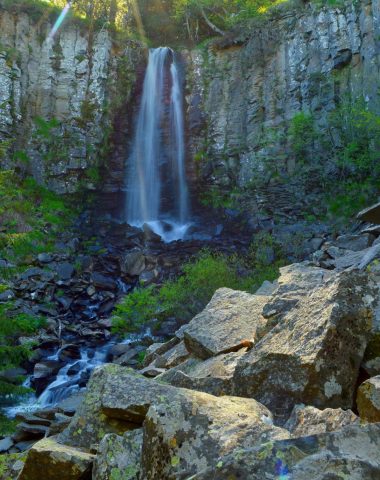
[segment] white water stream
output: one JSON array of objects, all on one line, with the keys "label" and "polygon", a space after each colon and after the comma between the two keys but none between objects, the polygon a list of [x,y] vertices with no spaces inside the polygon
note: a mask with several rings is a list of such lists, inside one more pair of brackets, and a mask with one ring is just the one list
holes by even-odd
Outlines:
[{"label": "white water stream", "polygon": [[[178,64],[174,53],[170,48],[161,47],[156,49],[151,49],[143,87],[143,92],[137,120],[135,135],[130,156],[128,160],[126,220],[130,225],[141,227],[146,224],[167,242],[183,238],[189,226],[189,205],[185,166],[185,136],[183,106],[183,93]],[[166,195],[171,198],[171,204],[163,206],[163,199]]]}]

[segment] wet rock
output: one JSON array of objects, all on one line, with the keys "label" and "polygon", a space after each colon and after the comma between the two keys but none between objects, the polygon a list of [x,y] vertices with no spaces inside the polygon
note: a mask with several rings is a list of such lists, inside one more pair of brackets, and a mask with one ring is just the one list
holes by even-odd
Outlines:
[{"label": "wet rock", "polygon": [[142,478],[178,479],[190,477],[209,465],[213,465],[216,459],[223,455],[238,449],[289,437],[289,432],[273,425],[271,413],[265,407],[254,400],[234,397],[216,397],[200,392],[184,390],[183,395],[165,402],[153,403],[148,412],[144,425],[144,439],[142,457]]},{"label": "wet rock", "polygon": [[315,435],[339,430],[346,426],[359,423],[359,419],[351,410],[333,409],[328,408],[324,410],[320,410],[314,407],[300,405],[296,405],[293,410],[291,416],[284,426],[295,437],[301,437],[311,435]]},{"label": "wet rock", "polygon": [[112,291],[117,290],[117,282],[110,277],[107,277],[102,274],[98,272],[94,272],[91,277],[92,280],[95,286],[96,287],[100,289]]},{"label": "wet rock", "polygon": [[52,439],[48,438],[35,444],[29,452],[23,469],[18,480],[40,480],[44,478],[51,480],[90,480],[92,466],[94,459],[94,455],[63,445],[59,444]]},{"label": "wet rock", "polygon": [[362,426],[356,425],[346,427],[340,431],[286,440],[281,440],[268,443],[256,448],[246,449],[241,449],[226,456],[215,459],[212,465],[192,477],[195,480],[223,480],[236,478],[261,480],[275,474],[278,478],[282,476],[296,480],[312,479],[317,480],[328,480],[346,478],[353,480],[374,479],[380,477],[380,461],[378,453],[380,446],[380,424]]},{"label": "wet rock", "polygon": [[267,406],[280,418],[285,419],[296,403],[304,403],[321,408],[352,408],[355,388],[360,364],[362,360],[373,318],[371,307],[376,295],[369,286],[367,275],[356,272],[344,272],[298,298],[298,303],[292,307],[260,342],[240,360],[235,372],[235,394],[255,398]]},{"label": "wet rock", "polygon": [[359,412],[360,418],[366,421],[371,422],[380,422],[380,376],[376,376],[366,381],[359,387],[357,399],[357,404]]},{"label": "wet rock", "polygon": [[152,229],[148,224],[144,224],[143,227],[144,238],[146,242],[159,243],[162,241],[161,237],[152,230]]},{"label": "wet rock", "polygon": [[81,358],[81,351],[79,346],[74,344],[70,344],[63,347],[62,347],[58,353],[58,357],[60,361],[64,363]]},{"label": "wet rock", "polygon": [[188,351],[203,359],[220,354],[238,350],[254,344],[256,339],[256,329],[265,321],[262,315],[262,310],[269,297],[252,295],[244,292],[224,288],[218,290],[204,310],[199,314],[183,329],[185,345]]},{"label": "wet rock", "polygon": [[98,453],[94,463],[92,480],[114,480],[116,477],[124,480],[139,480],[140,476],[140,470],[141,454],[143,438],[143,433],[141,428],[133,431],[125,433],[122,437],[112,434],[106,435],[100,443]]},{"label": "wet rock", "polygon": [[31,413],[19,413],[16,415],[16,419],[20,421],[31,425],[35,425],[50,426],[51,422],[51,420],[45,418],[45,419]]},{"label": "wet rock", "polygon": [[35,365],[33,375],[33,384],[36,389],[36,393],[39,394],[46,388],[51,381],[53,377],[57,374],[62,366],[62,362],[51,360],[46,360]]},{"label": "wet rock", "polygon": [[64,414],[72,417],[79,408],[83,401],[84,395],[83,393],[76,393],[58,403],[57,407],[58,411],[62,412]]}]

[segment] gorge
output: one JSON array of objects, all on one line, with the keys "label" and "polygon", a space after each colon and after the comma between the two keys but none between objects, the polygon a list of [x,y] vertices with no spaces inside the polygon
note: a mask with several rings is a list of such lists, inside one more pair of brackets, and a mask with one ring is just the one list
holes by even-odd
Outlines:
[{"label": "gorge", "polygon": [[74,1],[48,0],[0,0],[0,480],[122,480],[265,479],[288,480],[375,479],[379,477],[380,411],[379,287],[380,229],[380,146],[380,4],[378,0],[340,1],[199,0]]}]

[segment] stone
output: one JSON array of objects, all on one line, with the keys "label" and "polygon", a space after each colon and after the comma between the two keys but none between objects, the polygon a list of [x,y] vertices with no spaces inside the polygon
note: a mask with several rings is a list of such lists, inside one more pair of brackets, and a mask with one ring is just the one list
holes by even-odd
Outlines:
[{"label": "stone", "polygon": [[139,371],[139,373],[140,373],[146,377],[150,378],[154,378],[160,375],[165,372],[165,369],[152,366],[148,366]]},{"label": "stone", "polygon": [[216,396],[229,395],[233,395],[233,377],[237,365],[242,356],[246,353],[247,349],[243,349],[238,352],[219,355],[203,361],[195,358],[190,358],[181,364],[167,371],[158,377],[158,381],[162,381],[174,386],[205,392]]},{"label": "stone", "polygon": [[43,264],[48,264],[52,262],[53,261],[53,257],[51,254],[47,253],[42,253],[38,255],[38,261]]},{"label": "stone", "polygon": [[140,470],[141,456],[143,437],[143,433],[142,429],[137,429],[126,433],[122,437],[114,434],[109,434],[104,437],[100,444],[94,464],[92,476],[92,480],[140,480]]},{"label": "stone", "polygon": [[13,440],[17,442],[25,440],[34,439],[38,439],[42,438],[47,435],[49,431],[49,427],[45,425],[31,424],[23,422],[18,424],[16,428],[16,432],[12,436]]},{"label": "stone", "polygon": [[127,352],[118,357],[113,362],[119,365],[126,366],[137,363],[136,357],[137,358],[141,350],[140,348],[130,348]]},{"label": "stone", "polygon": [[75,269],[73,265],[69,263],[66,262],[64,263],[57,264],[56,269],[58,279],[65,281],[66,280],[70,280],[74,274]]},{"label": "stone", "polygon": [[352,480],[375,479],[380,478],[380,461],[378,453],[380,448],[380,424],[373,424],[364,426],[356,425],[348,426],[339,431],[326,433],[293,439],[278,440],[255,448],[236,450],[227,456],[216,458],[213,465],[194,475],[191,480],[205,480],[248,479],[256,480],[284,478],[295,480],[336,480],[346,478]]},{"label": "stone", "polygon": [[190,354],[185,345],[184,341],[182,341],[176,345],[171,349],[161,355],[158,355],[154,362],[154,365],[159,368],[164,368],[169,369],[174,367],[182,363],[189,358]]},{"label": "stone", "polygon": [[107,358],[111,360],[115,359],[127,353],[133,349],[132,345],[125,343],[120,343],[111,346],[107,353]]},{"label": "stone", "polygon": [[255,333],[259,325],[265,322],[261,312],[269,297],[252,295],[244,292],[223,288],[218,290],[204,310],[199,314],[183,329],[186,348],[192,354],[204,359],[223,353],[235,351],[254,344],[256,339]]},{"label": "stone", "polygon": [[373,236],[369,234],[362,234],[360,235],[342,235],[338,237],[334,243],[337,247],[356,252],[363,250],[371,246],[373,240]]},{"label": "stone", "polygon": [[8,289],[0,293],[0,302],[7,302],[14,299],[15,297],[15,293],[11,290]]},{"label": "stone", "polygon": [[73,360],[77,360],[81,358],[81,353],[80,348],[78,345],[72,344],[71,344],[63,346],[58,353],[58,357],[61,362],[69,362]]},{"label": "stone", "polygon": [[121,264],[121,268],[122,272],[128,275],[133,276],[137,276],[141,275],[144,271],[146,267],[146,262],[145,257],[141,250],[135,250],[128,253],[123,259]]},{"label": "stone", "polygon": [[0,453],[4,453],[8,451],[14,444],[14,443],[11,437],[6,437],[0,440]]},{"label": "stone", "polygon": [[324,410],[320,410],[314,407],[301,405],[296,405],[294,408],[290,417],[284,426],[288,430],[289,430],[293,437],[301,437],[335,431],[343,428],[348,425],[359,423],[359,419],[351,410],[333,409],[328,408]]},{"label": "stone", "polygon": [[94,455],[85,452],[65,445],[60,444],[50,438],[46,438],[37,443],[30,449],[23,469],[19,476],[19,480],[40,480],[44,478],[51,480],[90,480],[92,466],[94,459]]},{"label": "stone", "polygon": [[214,464],[216,459],[237,449],[255,445],[289,437],[289,432],[273,425],[271,412],[262,405],[252,399],[225,396],[217,397],[200,392],[185,390],[181,396],[172,398],[166,402],[153,403],[148,412],[144,425],[144,438],[142,456],[142,478],[173,479],[181,479],[188,478],[205,468]]},{"label": "stone", "polygon": [[361,211],[357,216],[357,218],[363,221],[364,221],[376,224],[380,224],[380,203],[377,203]]},{"label": "stone", "polygon": [[73,395],[61,401],[57,404],[57,409],[64,414],[67,415],[71,416],[75,414],[75,413],[79,408],[83,401],[84,395],[82,392]]},{"label": "stone", "polygon": [[359,369],[362,360],[373,321],[373,309],[376,294],[369,285],[368,275],[352,271],[342,273],[333,277],[321,286],[319,285],[298,298],[298,302],[283,315],[281,319],[252,350],[242,357],[236,368],[234,378],[235,389],[234,394],[254,398],[270,408],[279,420],[284,421],[296,404],[303,403],[320,408],[352,408]]},{"label": "stone", "polygon": [[93,272],[91,276],[92,281],[97,288],[104,290],[108,290],[113,291],[117,290],[117,283],[111,277],[107,277],[102,274],[98,272]]},{"label": "stone", "polygon": [[380,422],[380,375],[367,380],[359,388],[357,398],[357,405],[359,412],[360,418],[368,422]]}]

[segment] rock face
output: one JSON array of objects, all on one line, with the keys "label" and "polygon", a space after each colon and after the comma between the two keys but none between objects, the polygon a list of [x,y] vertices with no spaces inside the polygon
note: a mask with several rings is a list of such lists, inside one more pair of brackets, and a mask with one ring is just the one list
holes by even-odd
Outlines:
[{"label": "rock face", "polygon": [[128,432],[122,437],[112,434],[106,435],[101,442],[99,448],[97,456],[94,465],[92,475],[92,480],[139,480],[141,457],[141,452],[143,437],[142,430],[136,430]]},{"label": "rock face", "polygon": [[251,346],[255,343],[256,331],[260,325],[265,322],[261,315],[263,307],[269,297],[251,295],[247,293],[224,288],[217,291],[206,308],[183,329],[185,345],[189,351],[199,357],[205,359],[220,354],[239,350],[244,346]]},{"label": "rock face", "polygon": [[279,478],[283,477],[295,480],[304,480],[308,478],[315,480],[327,480],[347,477],[351,480],[374,479],[380,476],[380,465],[378,453],[380,445],[380,424],[362,427],[358,426],[346,427],[338,432],[322,434],[295,439],[272,442],[252,450],[242,450],[216,461],[213,468],[208,469],[191,478],[195,480],[224,480],[228,478],[244,478],[255,480],[263,480],[269,472]]},{"label": "rock face", "polygon": [[252,399],[245,399],[234,397],[216,397],[198,392],[187,391],[180,398],[169,403],[163,403],[152,405],[148,412],[144,427],[144,440],[142,460],[142,478],[157,479],[185,479],[212,464],[214,459],[231,452],[235,449],[263,443],[290,436],[287,431],[273,426],[271,413],[264,407]]},{"label": "rock face", "polygon": [[246,355],[240,361],[235,372],[236,394],[254,398],[266,405],[277,415],[285,418],[296,403],[306,403],[320,408],[335,407],[351,408],[360,364],[364,354],[368,336],[372,326],[373,317],[368,301],[375,301],[367,285],[368,280],[365,274],[345,272],[331,279],[322,287],[317,288],[299,298],[298,303],[286,313],[278,324]]},{"label": "rock face", "polygon": [[19,480],[40,480],[43,478],[51,480],[91,480],[91,472],[94,455],[89,454],[67,446],[58,444],[53,439],[44,439],[33,446],[29,453],[24,467],[19,477]]},{"label": "rock face", "polygon": [[[188,83],[191,94],[187,97],[193,150],[199,156],[214,159],[211,163],[206,161],[203,173],[210,181],[216,181],[223,185],[237,179],[241,185],[246,185],[259,170],[261,176],[268,173],[264,159],[284,156],[283,140],[277,141],[270,137],[269,146],[262,141],[265,135],[273,126],[286,134],[288,123],[298,111],[310,112],[315,118],[318,125],[325,125],[328,115],[345,93],[352,92],[354,98],[365,98],[369,108],[378,108],[376,100],[378,80],[379,49],[376,43],[380,27],[377,0],[366,0],[356,4],[347,1],[345,6],[337,8],[320,8],[313,2],[304,2],[302,8],[278,11],[274,18],[266,22],[261,20],[253,24],[253,28],[241,31],[205,50],[193,51],[188,55],[189,71]],[[295,202],[295,197],[302,195],[301,190],[290,193],[284,185],[275,190],[269,184],[267,190],[261,193],[267,200],[267,207],[277,212]],[[294,167],[293,159],[288,158],[283,167],[291,171]]]},{"label": "rock face", "polygon": [[[7,10],[0,8],[0,99],[2,106],[0,113],[0,140],[16,139],[16,150],[26,150],[29,157],[33,174],[39,181],[45,181],[50,188],[60,193],[76,191],[79,180],[89,188],[94,188],[92,174],[87,175],[87,171],[96,168],[97,152],[112,124],[112,119],[107,111],[108,106],[115,106],[114,98],[121,92],[115,92],[123,70],[123,101],[127,102],[131,95],[141,51],[137,45],[130,43],[123,52],[118,52],[107,29],[101,29],[92,36],[83,24],[68,21],[53,40],[48,38],[55,20],[47,20],[42,11],[36,18],[16,6]],[[47,126],[49,138],[33,140],[32,135],[36,130],[35,117],[48,121],[53,118],[61,122],[61,126]],[[8,167],[13,166],[10,155],[5,163]],[[53,145],[60,145],[55,151]],[[49,154],[53,154],[54,158],[50,159]]]},{"label": "rock face", "polygon": [[360,417],[366,421],[371,422],[380,422],[380,376],[369,379],[360,386],[358,393],[357,402]]}]

